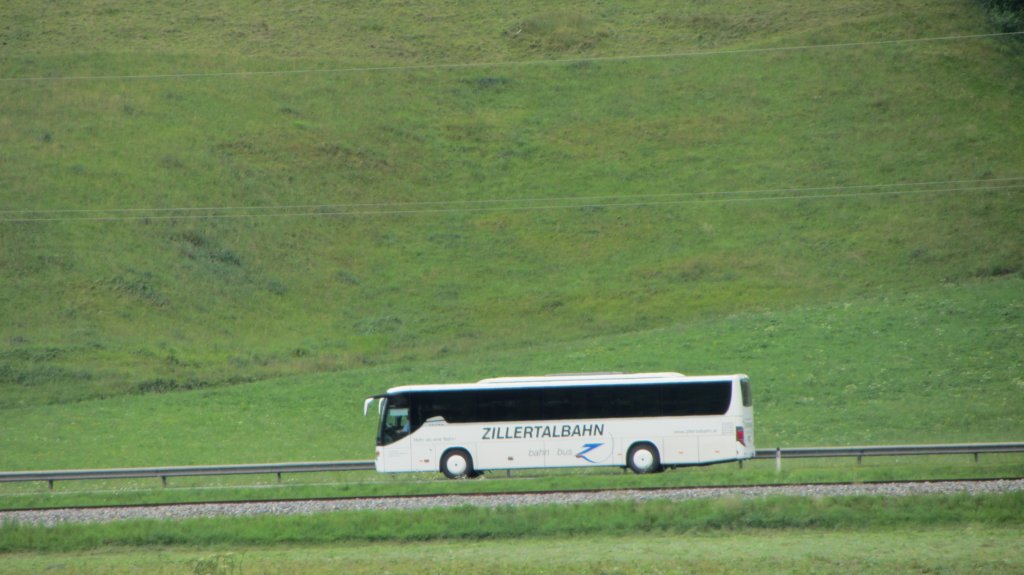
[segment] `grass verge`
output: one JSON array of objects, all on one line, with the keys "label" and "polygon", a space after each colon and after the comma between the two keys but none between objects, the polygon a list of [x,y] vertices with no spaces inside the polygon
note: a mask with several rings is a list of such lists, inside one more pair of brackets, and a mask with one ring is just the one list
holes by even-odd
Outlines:
[{"label": "grass verge", "polygon": [[732,498],[686,501],[655,500],[607,502],[566,506],[554,505],[484,508],[466,506],[447,509],[348,511],[301,516],[255,516],[235,518],[203,518],[178,521],[142,520],[95,524],[63,524],[52,527],[6,524],[0,527],[0,552],[65,552],[120,546],[260,546],[354,542],[394,542],[616,536],[639,534],[684,534],[695,531],[737,531],[750,529],[879,529],[980,524],[1009,528],[1024,528],[1024,493],[890,497],[868,496],[811,498],[803,497],[772,497],[751,500]]},{"label": "grass verge", "polygon": [[306,574],[345,573],[352,575],[391,573],[520,573],[565,575],[603,573],[629,574],[686,573],[842,573],[878,574],[905,573],[1014,573],[1024,567],[1024,550],[1019,543],[1020,530],[973,526],[871,531],[802,530],[689,533],[684,537],[673,535],[637,535],[625,537],[562,537],[547,539],[436,542],[383,545],[372,543],[274,547],[242,547],[230,550],[166,548],[146,549],[123,548],[62,554],[19,554],[0,557],[0,566],[9,574],[63,573],[90,574],[149,573],[153,574],[208,573],[302,573]]},{"label": "grass verge", "polygon": [[47,554],[24,553],[0,557],[0,566],[11,575],[47,573],[110,574],[145,572],[149,574],[214,573],[257,575],[262,573],[347,574],[415,573],[590,574],[597,573],[627,575],[673,573],[725,574],[740,571],[755,573],[858,573],[863,575],[901,573],[1019,573],[1024,565],[1024,549],[1019,544],[1019,529],[974,525],[966,527],[947,527],[912,529],[882,529],[873,531],[817,529],[688,533],[684,535],[638,535],[619,537],[525,539],[512,541],[460,541],[382,545],[371,543],[311,546],[243,547],[227,550],[166,548],[128,549]]}]

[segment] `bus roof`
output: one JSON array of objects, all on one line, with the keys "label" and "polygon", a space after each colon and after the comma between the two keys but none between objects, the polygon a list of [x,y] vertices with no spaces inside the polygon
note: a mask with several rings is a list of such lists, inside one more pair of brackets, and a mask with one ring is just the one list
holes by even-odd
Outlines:
[{"label": "bus roof", "polygon": [[667,383],[693,383],[713,381],[730,381],[736,378],[745,378],[745,375],[688,376],[674,372],[661,372],[657,373],[613,374],[608,373],[594,374],[566,374],[542,376],[487,378],[474,383],[410,385],[391,388],[387,391],[388,395],[406,393],[437,391],[462,391],[486,389],[504,389],[554,387],[567,387],[597,385],[637,385]]}]

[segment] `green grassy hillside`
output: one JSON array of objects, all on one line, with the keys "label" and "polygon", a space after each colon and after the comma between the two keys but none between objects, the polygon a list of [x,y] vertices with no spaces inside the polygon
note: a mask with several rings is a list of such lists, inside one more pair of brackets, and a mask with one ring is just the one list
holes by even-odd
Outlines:
[{"label": "green grassy hillside", "polygon": [[[362,394],[395,382],[451,381],[506,374],[605,369],[749,372],[760,384],[764,436],[783,443],[813,440],[814,411],[799,406],[824,399],[851,420],[849,430],[825,443],[1016,438],[1020,433],[1020,278],[1024,257],[1022,65],[1020,44],[1007,37],[947,39],[998,31],[972,2],[746,2],[501,4],[285,3],[226,7],[214,2],[60,4],[17,1],[0,8],[0,416],[0,467],[158,464],[363,456],[364,447],[337,447],[331,437],[362,438],[364,424],[347,419]],[[905,385],[916,385],[938,403],[988,384],[1000,391],[921,428]],[[879,406],[897,425],[852,431]],[[302,435],[238,446],[279,424]],[[877,309],[838,334],[847,304]],[[132,446],[110,441],[128,430],[141,436]],[[25,451],[35,441],[49,446],[36,460]],[[728,333],[722,348],[707,333]]]},{"label": "green grassy hillside", "polygon": [[395,385],[413,382],[472,381],[492,374],[549,373],[558,370],[680,370],[692,374],[746,371],[754,382],[757,447],[1003,441],[1023,438],[1022,408],[1024,332],[1018,328],[1024,317],[1024,280],[1005,278],[879,298],[851,300],[779,311],[738,314],[659,329],[550,345],[427,361],[409,360],[337,373],[295,376],[224,388],[126,396],[61,405],[37,405],[4,409],[4,428],[17,431],[0,435],[0,469],[83,468],[363,459],[373,458],[374,418],[362,416],[362,399]]}]

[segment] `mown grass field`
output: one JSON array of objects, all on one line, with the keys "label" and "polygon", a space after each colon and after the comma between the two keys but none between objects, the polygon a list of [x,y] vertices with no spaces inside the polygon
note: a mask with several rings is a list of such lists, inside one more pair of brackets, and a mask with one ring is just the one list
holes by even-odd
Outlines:
[{"label": "mown grass field", "polygon": [[870,573],[913,572],[1015,572],[1024,562],[1019,543],[1022,497],[1018,494],[975,496],[812,498],[772,498],[748,501],[727,499],[684,502],[648,501],[569,506],[481,509],[469,507],[447,510],[347,512],[311,516],[203,519],[174,522],[143,521],[93,526],[68,525],[52,528],[4,526],[0,549],[17,552],[6,556],[7,572],[56,571],[99,572],[255,573],[278,572],[416,572],[439,573],[467,569],[491,573],[644,573],[735,572],[738,563],[761,572],[849,572],[852,568]]},{"label": "mown grass field", "polygon": [[[755,530],[743,533],[706,533],[671,536],[568,538],[516,541],[514,546],[499,542],[419,543],[394,545],[364,544],[278,548],[241,548],[235,551],[164,549],[137,551],[118,549],[90,553],[16,554],[6,564],[11,574],[48,572],[177,574],[209,572],[258,574],[287,572],[372,574],[388,570],[394,573],[447,573],[457,569],[489,573],[583,574],[604,572],[621,574],[734,573],[739,560],[744,568],[764,573],[865,573],[882,575],[895,572],[1009,573],[1021,568],[1019,530],[980,527],[939,529],[927,528],[908,533],[820,530],[799,531]],[[433,558],[424,566],[423,557]]]},{"label": "mown grass field", "polygon": [[[141,5],[112,1],[101,3],[6,2],[0,13],[0,470],[370,458],[373,422],[361,417],[361,398],[396,384],[471,381],[490,376],[587,371],[747,372],[754,381],[758,447],[1022,440],[1024,236],[1021,184],[1024,173],[1024,52],[1016,37],[970,37],[1003,30],[973,1],[599,3],[471,2],[447,4],[287,2],[231,4],[201,1]],[[734,532],[701,525],[660,540],[680,562],[711,556],[695,570],[722,573],[746,534],[752,538],[755,565],[768,572],[1020,571],[1019,523],[963,517],[949,524],[737,524]],[[554,540],[446,542],[307,547],[298,538],[266,552],[225,540],[212,556],[242,546],[247,572],[358,570],[414,570],[413,556],[431,555],[444,568],[479,564],[494,572],[669,572],[636,532],[593,533],[594,541],[563,532]],[[2,571],[31,572],[85,562],[84,572],[197,572],[197,542],[116,542],[83,527],[80,536],[61,531],[3,532]],[[685,484],[763,480],[1021,475],[1021,460],[1009,457],[987,462],[885,460],[877,463],[794,464],[778,479],[770,468],[725,466],[656,476],[545,474],[464,484]],[[313,487],[250,488],[233,480],[214,481],[182,499],[259,491],[286,495],[438,491],[437,481],[414,478],[309,479]],[[99,494],[118,485],[2,487],[2,506],[179,498],[137,482],[143,493]],[[557,560],[557,550],[572,544],[594,551],[598,559]],[[59,542],[87,541],[90,551],[61,551]],[[315,523],[293,518],[286,530],[306,531]],[[22,536],[51,545],[11,547]]]},{"label": "mown grass field", "polygon": [[[630,574],[735,573],[739,562],[743,569],[764,573],[860,573],[871,574],[948,572],[953,573],[1010,573],[1021,568],[1019,530],[973,526],[969,528],[926,528],[910,532],[825,530],[753,530],[739,534],[730,532],[661,536],[532,539],[516,541],[514,546],[494,541],[386,545],[364,544],[278,548],[240,548],[234,551],[163,549],[139,551],[116,549],[91,553],[23,554],[11,555],[6,565],[10,574],[49,572],[179,574],[208,572],[257,574],[286,572],[374,574],[383,572],[436,574],[465,570],[483,573],[581,574],[602,573]],[[423,557],[433,558],[424,566]]]}]

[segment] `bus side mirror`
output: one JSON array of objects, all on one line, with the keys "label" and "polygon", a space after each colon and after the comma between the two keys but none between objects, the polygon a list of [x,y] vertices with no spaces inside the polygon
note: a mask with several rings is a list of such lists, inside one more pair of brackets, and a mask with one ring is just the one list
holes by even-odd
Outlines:
[{"label": "bus side mirror", "polygon": [[371,403],[376,399],[378,398],[375,397],[369,397],[364,400],[364,417],[368,415],[369,408]]}]

